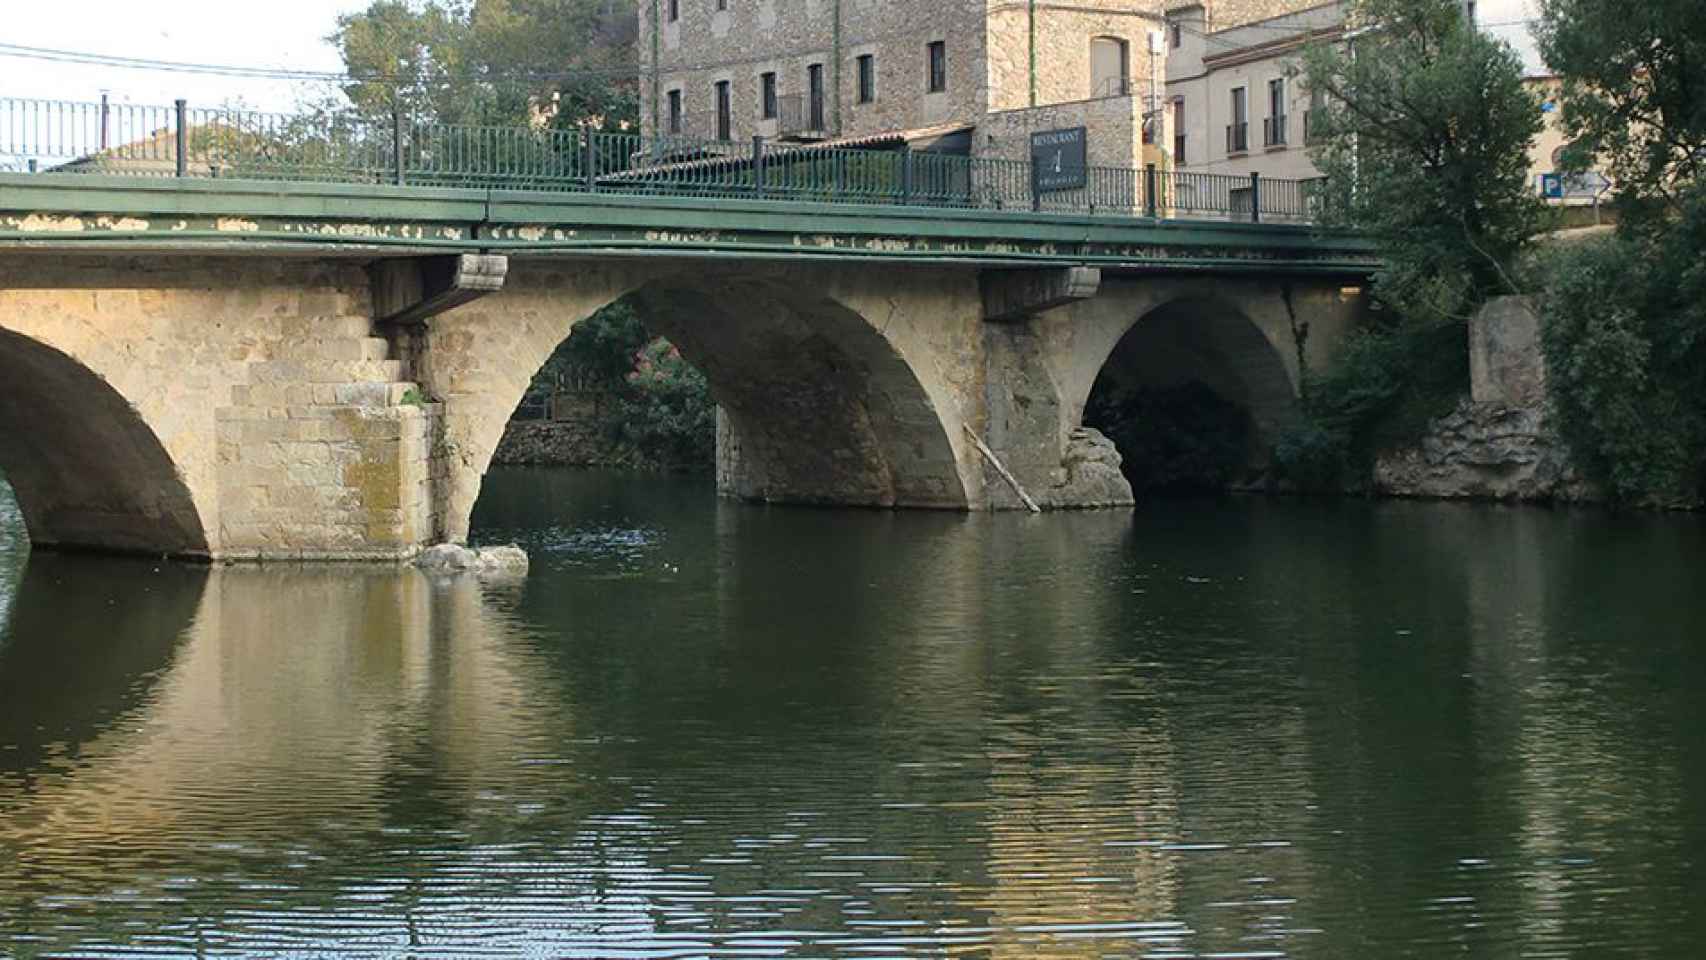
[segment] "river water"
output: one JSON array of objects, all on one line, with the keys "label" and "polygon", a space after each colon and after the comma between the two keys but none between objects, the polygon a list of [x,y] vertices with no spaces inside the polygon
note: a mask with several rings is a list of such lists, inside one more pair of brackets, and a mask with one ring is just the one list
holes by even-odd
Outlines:
[{"label": "river water", "polygon": [[480,584],[370,568],[205,567],[25,553],[17,511],[0,497],[0,956],[698,957],[1687,957],[1706,945],[1706,532],[1699,518],[1409,503],[1211,500],[1036,517],[765,508],[719,502],[700,480],[551,471],[494,473],[475,517],[478,539],[522,541],[535,560],[526,581]]}]

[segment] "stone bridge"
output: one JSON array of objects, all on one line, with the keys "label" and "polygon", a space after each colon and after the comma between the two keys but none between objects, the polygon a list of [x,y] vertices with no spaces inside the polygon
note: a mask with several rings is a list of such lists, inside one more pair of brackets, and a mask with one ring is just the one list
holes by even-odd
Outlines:
[{"label": "stone bridge", "polygon": [[507,421],[536,372],[580,321],[623,296],[643,297],[658,328],[706,375],[719,406],[719,490],[759,501],[974,510],[1017,508],[1020,488],[1045,509],[1130,503],[1130,489],[1106,465],[1084,462],[1073,436],[1098,375],[1161,383],[1200,380],[1249,411],[1260,439],[1291,417],[1302,365],[1323,364],[1364,307],[1359,288],[1374,264],[1362,241],[1298,227],[755,201],[505,193],[501,191],[0,175],[0,466],[15,489],[34,544],[221,559],[393,559],[466,534],[483,475]]}]

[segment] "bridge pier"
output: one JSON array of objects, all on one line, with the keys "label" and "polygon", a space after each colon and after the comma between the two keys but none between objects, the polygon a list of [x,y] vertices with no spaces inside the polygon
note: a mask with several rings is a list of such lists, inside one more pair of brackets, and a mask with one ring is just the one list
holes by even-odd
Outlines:
[{"label": "bridge pier", "polygon": [[356,261],[232,258],[46,257],[26,254],[0,258],[0,465],[12,479],[35,544],[218,559],[390,560],[409,556],[441,530],[432,503],[439,412],[403,374],[387,340],[374,334],[366,276]]}]

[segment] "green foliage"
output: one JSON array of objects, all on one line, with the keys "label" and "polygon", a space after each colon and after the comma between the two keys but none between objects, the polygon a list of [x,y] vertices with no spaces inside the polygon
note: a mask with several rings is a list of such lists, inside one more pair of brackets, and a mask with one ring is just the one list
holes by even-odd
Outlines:
[{"label": "green foliage", "polygon": [[1515,291],[1512,268],[1547,221],[1547,212],[1528,184],[1527,151],[1542,124],[1539,99],[1524,88],[1521,60],[1508,44],[1472,28],[1454,0],[1351,0],[1349,39],[1306,51],[1307,84],[1321,100],[1312,119],[1313,159],[1328,179],[1318,194],[1326,223],[1363,230],[1377,242],[1383,261],[1371,293],[1382,308],[1369,328],[1350,338],[1326,371],[1306,371],[1302,421],[1279,439],[1274,458],[1282,477],[1305,489],[1339,489],[1366,484],[1371,462],[1380,449],[1415,440],[1431,418],[1447,413],[1468,388],[1466,321],[1490,296]]},{"label": "green foliage", "polygon": [[637,21],[632,0],[374,0],[364,11],[340,16],[329,40],[338,47],[353,81],[341,88],[350,110],[371,122],[389,122],[394,98],[411,121],[519,126],[545,121],[556,127],[590,126],[605,129],[625,129],[637,122],[637,58],[633,42]]},{"label": "green foliage", "polygon": [[1158,389],[1127,385],[1105,389],[1099,381],[1085,407],[1084,422],[1097,428],[1113,441],[1122,456],[1122,471],[1137,492],[1190,492],[1223,489],[1236,478],[1247,461],[1251,422],[1244,410],[1195,381],[1178,387]]},{"label": "green foliage", "polygon": [[1542,338],[1548,366],[1548,389],[1557,418],[1576,460],[1617,498],[1627,502],[1659,505],[1697,501],[1706,480],[1706,265],[1699,252],[1706,243],[1706,189],[1698,186],[1679,198],[1679,218],[1658,231],[1631,230],[1558,249],[1545,259],[1542,304]]},{"label": "green foliage", "polygon": [[418,387],[410,386],[404,393],[400,401],[402,405],[417,406],[422,406],[427,402],[425,397]]},{"label": "green foliage", "polygon": [[647,459],[668,469],[707,468],[713,463],[715,451],[715,404],[704,376],[683,358],[676,347],[660,337],[647,344],[636,359],[633,372],[628,376],[628,389],[618,394],[616,429],[621,439],[643,453]]},{"label": "green foliage", "polygon": [[604,393],[610,400],[599,409],[599,428],[613,443],[631,453],[627,460],[673,470],[705,470],[713,466],[715,439],[715,404],[705,379],[668,340],[649,334],[634,300],[619,300],[578,324],[535,377],[524,405],[540,404],[556,389],[563,388]]},{"label": "green foliage", "polygon": [[1636,227],[1655,226],[1678,215],[1690,191],[1706,171],[1706,22],[1699,0],[1542,0],[1538,39],[1543,58],[1562,78],[1562,120],[1572,142],[1562,158],[1566,169],[1584,170],[1602,160],[1615,184],[1621,222]]},{"label": "green foliage", "polygon": [[1657,505],[1698,502],[1706,476],[1706,259],[1706,50],[1706,21],[1696,0],[1656,0],[1635,5],[1604,0],[1544,0],[1539,35],[1541,54],[1562,77],[1562,115],[1571,142],[1562,159],[1568,170],[1603,165],[1615,183],[1620,222],[1617,235],[1560,248],[1542,260],[1542,332],[1553,411],[1577,461],[1614,496],[1626,502]]},{"label": "green foliage", "polygon": [[1433,324],[1383,322],[1350,336],[1326,371],[1306,374],[1301,423],[1282,434],[1275,448],[1275,464],[1281,476],[1302,490],[1328,490],[1360,487],[1366,482],[1374,455],[1383,449],[1414,440],[1431,419],[1447,413],[1464,392],[1468,381],[1466,323],[1446,319]]},{"label": "green foliage", "polygon": [[615,391],[624,388],[635,365],[636,357],[652,338],[632,301],[622,300],[608,306],[575,326],[572,334],[555,352],[542,369],[552,382],[571,385],[578,389],[609,390]]},{"label": "green foliage", "polygon": [[1346,41],[1315,46],[1306,52],[1307,85],[1323,99],[1311,122],[1318,139],[1311,155],[1327,179],[1319,196],[1326,221],[1366,231],[1379,243],[1385,264],[1376,278],[1375,295],[1407,318],[1424,323],[1466,318],[1490,294],[1510,291],[1508,268],[1542,226],[1545,210],[1528,184],[1527,150],[1542,126],[1539,99],[1523,87],[1521,59],[1509,45],[1466,24],[1455,0],[1353,0],[1348,13],[1353,35]]}]

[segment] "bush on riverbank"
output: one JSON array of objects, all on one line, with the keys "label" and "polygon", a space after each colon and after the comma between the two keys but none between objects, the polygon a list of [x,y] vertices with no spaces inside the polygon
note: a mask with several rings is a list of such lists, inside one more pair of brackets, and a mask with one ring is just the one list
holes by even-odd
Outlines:
[{"label": "bush on riverbank", "polygon": [[1303,414],[1298,423],[1281,433],[1273,455],[1278,476],[1299,489],[1309,491],[1364,490],[1371,482],[1373,460],[1381,450],[1415,441],[1433,418],[1447,414],[1469,388],[1466,322],[1446,319],[1432,324],[1387,319],[1349,337],[1332,366],[1322,372],[1305,371],[1300,400]]},{"label": "bush on riverbank", "polygon": [[1299,488],[1317,490],[1362,489],[1371,482],[1372,463],[1382,448],[1416,441],[1431,418],[1447,413],[1468,389],[1467,323],[1490,296],[1511,292],[1509,269],[1545,222],[1545,211],[1528,183],[1527,150],[1540,128],[1539,100],[1524,86],[1522,60],[1508,44],[1474,27],[1452,0],[1353,0],[1348,17],[1358,23],[1382,24],[1350,45],[1335,41],[1315,44],[1305,53],[1308,86],[1327,96],[1315,119],[1319,138],[1310,155],[1325,177],[1321,199],[1327,223],[1358,229],[1376,241],[1383,259],[1371,292],[1380,308],[1369,328],[1349,340],[1326,371],[1303,370],[1302,417],[1277,443],[1274,462],[1280,478]]},{"label": "bush on riverbank", "polygon": [[1556,420],[1577,464],[1619,501],[1654,506],[1695,504],[1706,490],[1706,265],[1700,253],[1706,243],[1706,189],[1694,189],[1681,218],[1660,231],[1623,231],[1556,248],[1542,259],[1540,290],[1542,342],[1547,363],[1549,396]]},{"label": "bush on riverbank", "polygon": [[605,395],[609,401],[597,405],[594,427],[612,447],[608,460],[656,470],[709,471],[714,465],[715,433],[715,405],[704,376],[681,356],[678,349],[665,338],[651,336],[635,303],[620,300],[576,325],[571,336],[554,353],[534,379],[527,402],[540,403],[561,385]]}]

